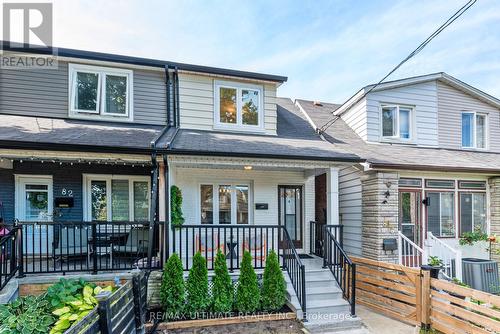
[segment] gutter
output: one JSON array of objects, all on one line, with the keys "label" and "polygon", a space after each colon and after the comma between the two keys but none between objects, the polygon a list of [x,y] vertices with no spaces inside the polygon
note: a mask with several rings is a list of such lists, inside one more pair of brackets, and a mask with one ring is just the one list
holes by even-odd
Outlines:
[{"label": "gutter", "polygon": [[496,174],[500,173],[500,169],[477,168],[467,167],[436,166],[428,165],[409,165],[401,164],[379,163],[369,163],[371,169],[388,169],[393,170],[426,171],[453,172],[481,173],[482,174]]}]

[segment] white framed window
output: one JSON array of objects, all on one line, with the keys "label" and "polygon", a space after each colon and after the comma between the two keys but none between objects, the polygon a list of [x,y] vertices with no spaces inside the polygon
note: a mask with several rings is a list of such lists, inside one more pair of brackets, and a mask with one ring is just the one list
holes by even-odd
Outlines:
[{"label": "white framed window", "polygon": [[234,183],[228,182],[220,183],[201,183],[199,186],[199,197],[200,201],[199,222],[202,224],[249,224],[251,217],[251,197],[250,184],[243,182]]},{"label": "white framed window", "polygon": [[215,128],[245,131],[264,131],[264,124],[263,91],[262,86],[241,83],[222,81],[215,81],[215,97],[214,120]]},{"label": "white framed window", "polygon": [[83,179],[84,221],[134,221],[139,222],[149,221],[150,193],[150,178],[146,176],[110,175],[84,174]]},{"label": "white framed window", "polygon": [[414,107],[401,105],[381,105],[381,135],[382,139],[387,139],[407,141],[413,140],[413,127]]},{"label": "white framed window", "polygon": [[76,64],[69,64],[69,116],[73,118],[129,121],[133,121],[133,71],[131,70]]},{"label": "white framed window", "polygon": [[460,236],[465,232],[470,232],[479,231],[483,233],[487,233],[487,197],[485,192],[460,192]]},{"label": "white framed window", "polygon": [[487,116],[488,115],[474,112],[462,112],[462,148],[486,149],[487,145]]}]

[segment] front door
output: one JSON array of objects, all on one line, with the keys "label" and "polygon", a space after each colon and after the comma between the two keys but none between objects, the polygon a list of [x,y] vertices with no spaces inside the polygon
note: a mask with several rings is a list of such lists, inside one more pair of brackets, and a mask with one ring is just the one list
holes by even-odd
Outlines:
[{"label": "front door", "polygon": [[399,190],[399,229],[406,237],[419,246],[422,246],[421,212],[421,190]]},{"label": "front door", "polygon": [[302,186],[296,185],[278,185],[279,205],[279,224],[286,228],[296,248],[302,248],[303,226],[303,205]]}]

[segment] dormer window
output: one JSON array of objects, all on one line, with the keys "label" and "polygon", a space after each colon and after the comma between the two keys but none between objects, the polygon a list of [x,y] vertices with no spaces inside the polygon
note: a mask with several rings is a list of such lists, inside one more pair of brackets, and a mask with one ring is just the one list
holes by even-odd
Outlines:
[{"label": "dormer window", "polygon": [[132,76],[133,72],[130,70],[73,64],[69,64],[69,73],[70,109],[69,111],[70,117],[85,119],[116,120],[123,121],[132,121]]},{"label": "dormer window", "polygon": [[259,131],[263,130],[263,117],[262,94],[262,87],[258,86],[240,83],[218,81],[215,84],[215,115],[214,113],[215,128],[248,131]]},{"label": "dormer window", "polygon": [[396,105],[383,105],[381,109],[382,111],[381,117],[382,127],[382,138],[385,139],[412,140],[412,119],[413,109],[412,107]]},{"label": "dormer window", "polygon": [[486,116],[487,115],[473,112],[462,112],[462,147],[465,148],[486,149]]}]

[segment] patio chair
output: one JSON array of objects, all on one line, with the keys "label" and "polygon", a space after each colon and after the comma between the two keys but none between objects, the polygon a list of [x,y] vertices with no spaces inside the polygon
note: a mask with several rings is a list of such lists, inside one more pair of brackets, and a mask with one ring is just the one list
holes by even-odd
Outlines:
[{"label": "patio chair", "polygon": [[259,234],[252,236],[245,236],[243,244],[243,250],[251,252],[252,258],[263,262],[266,260],[267,254],[267,242],[266,233],[261,233],[263,234]]},{"label": "patio chair", "polygon": [[73,257],[86,257],[89,252],[88,246],[88,242],[90,234],[90,230],[87,230],[81,226],[65,225],[60,224],[58,227],[58,232],[53,241],[53,259],[59,259]]},{"label": "patio chair", "polygon": [[219,249],[224,253],[225,248],[224,244],[219,242],[217,234],[207,234],[200,237],[200,233],[195,235],[195,243],[196,247],[195,252],[200,252],[207,262],[213,262],[213,261]]},{"label": "patio chair", "polygon": [[149,229],[146,225],[142,227],[135,227],[131,228],[127,236],[126,243],[122,245],[115,245],[113,248],[113,252],[117,254],[126,255],[138,259],[143,257],[147,255],[149,244]]}]

